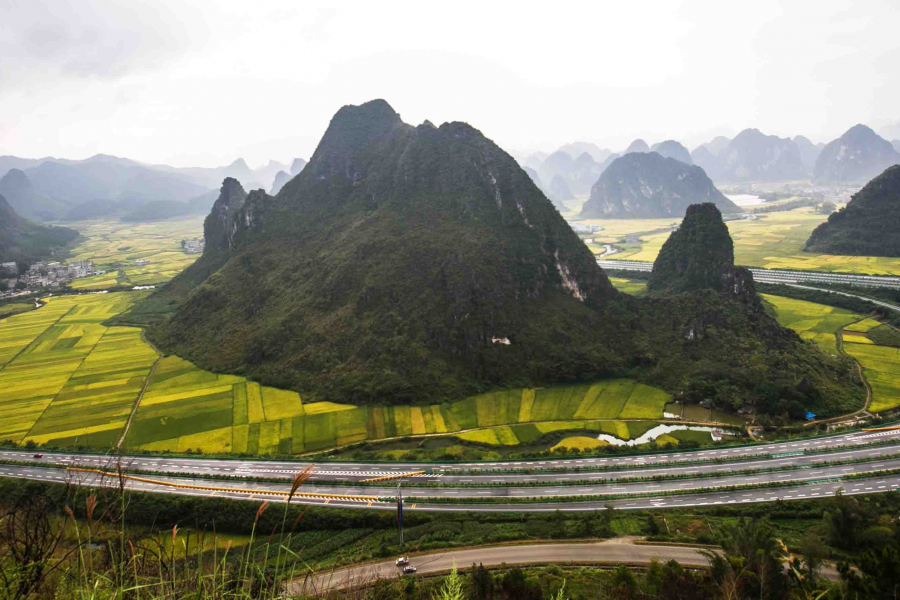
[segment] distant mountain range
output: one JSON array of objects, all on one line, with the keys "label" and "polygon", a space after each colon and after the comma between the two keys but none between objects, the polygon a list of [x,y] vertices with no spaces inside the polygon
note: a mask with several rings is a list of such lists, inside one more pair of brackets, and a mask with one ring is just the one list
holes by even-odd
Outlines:
[{"label": "distant mountain range", "polygon": [[643,218],[682,217],[690,204],[713,203],[723,212],[738,212],[739,208],[718,190],[700,167],[689,165],[675,159],[662,156],[656,152],[631,152],[617,159],[605,170],[591,190],[591,196],[582,209],[581,216],[587,218]]},{"label": "distant mountain range", "polygon": [[[559,174],[575,196],[584,196],[613,161],[625,154],[656,152],[665,157],[701,167],[710,179],[721,182],[756,182],[812,180],[822,183],[864,183],[892,164],[900,163],[900,123],[880,130],[882,137],[863,125],[856,126],[829,144],[815,143],[801,134],[788,139],[766,134],[754,128],[746,129],[733,138],[718,136],[690,151],[677,140],[667,140],[650,145],[642,139],[636,139],[623,151],[613,152],[588,142],[576,142],[564,145],[552,154],[536,152],[519,161],[534,170],[546,185]],[[817,161],[829,145],[830,149],[820,166]]]},{"label": "distant mountain range", "polygon": [[214,168],[178,168],[165,165],[148,165],[124,158],[100,154],[84,160],[72,160],[51,158],[27,159],[11,156],[0,156],[0,191],[18,214],[34,221],[76,220],[126,214],[158,215],[159,219],[191,213],[195,210],[178,204],[193,204],[200,214],[207,212],[215,198],[205,199],[208,193],[217,189],[225,177],[233,177],[251,189],[272,187],[278,173],[291,171],[294,176],[306,165],[304,159],[295,159],[291,166],[272,161],[258,169],[251,169],[242,158],[226,166]]}]

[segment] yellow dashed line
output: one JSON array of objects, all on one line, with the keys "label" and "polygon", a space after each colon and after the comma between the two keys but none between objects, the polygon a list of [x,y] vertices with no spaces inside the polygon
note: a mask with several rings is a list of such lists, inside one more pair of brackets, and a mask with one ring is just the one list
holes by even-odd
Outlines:
[{"label": "yellow dashed line", "polygon": [[424,474],[426,471],[418,471],[416,472],[399,474],[379,477],[362,480],[363,483],[367,483],[376,482],[395,479],[409,477],[417,475]]},{"label": "yellow dashed line", "polygon": [[[176,483],[121,474],[121,478],[157,485],[185,489],[195,489],[211,491],[249,494],[250,500],[255,495],[272,495],[286,497],[290,496],[289,492],[269,490],[251,490],[236,488],[230,488]],[[326,503],[331,500],[354,500],[372,502],[377,502],[378,498],[374,496],[360,496],[329,494],[318,494],[295,492],[292,497],[311,499],[325,499]],[[119,477],[118,473],[99,470],[70,467],[68,471],[84,472]]]}]

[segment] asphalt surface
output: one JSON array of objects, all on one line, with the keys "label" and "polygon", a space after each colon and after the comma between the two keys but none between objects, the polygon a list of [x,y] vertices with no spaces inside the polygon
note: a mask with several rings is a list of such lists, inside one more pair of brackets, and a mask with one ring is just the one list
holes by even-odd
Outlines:
[{"label": "asphalt surface", "polygon": [[[739,447],[598,458],[560,459],[455,463],[417,463],[407,462],[375,463],[335,461],[317,463],[312,482],[353,481],[427,471],[423,474],[411,476],[409,480],[443,482],[453,475],[460,480],[472,478],[478,473],[497,478],[508,473],[495,473],[491,471],[509,471],[517,478],[529,478],[541,469],[590,469],[600,471],[605,469],[654,465],[665,467],[706,460],[714,470],[724,466],[711,461],[742,459],[767,455],[772,459],[789,459],[792,463],[803,460],[803,452],[845,447],[849,450],[877,442],[893,440],[900,441],[900,430],[878,432],[853,432],[812,439],[770,443]],[[43,458],[33,458],[34,453],[24,450],[0,450],[0,460],[32,461],[37,465],[48,462],[61,462],[81,465],[110,466],[120,459],[122,464],[137,469],[192,474],[291,478],[297,472],[314,463],[302,460],[226,459],[128,455],[117,458],[105,454],[45,453]],[[729,462],[725,467],[742,469],[743,462]]]},{"label": "asphalt surface", "polygon": [[[878,441],[900,440],[900,431],[849,433],[820,438],[736,448],[728,448],[639,456],[451,465],[332,463],[316,466],[315,476],[293,497],[293,502],[357,508],[361,507],[392,508],[398,481],[440,483],[440,487],[406,487],[403,491],[407,507],[414,510],[499,512],[504,511],[530,512],[599,510],[609,505],[624,509],[666,508],[826,497],[841,489],[848,494],[888,492],[900,488],[900,477],[876,472],[900,468],[900,445],[871,446]],[[284,501],[291,476],[309,462],[146,457],[123,457],[122,463],[134,469],[161,471],[178,476],[135,474],[150,481],[128,480],[128,488],[144,491],[250,500]],[[0,476],[35,479],[95,486],[114,484],[114,477],[49,467],[49,461],[81,468],[112,467],[112,458],[103,455],[45,454],[41,459],[22,451],[1,451],[0,459],[33,462],[33,466],[0,464]],[[352,485],[360,480],[387,474],[401,478],[367,486]],[[285,479],[284,483],[221,479],[240,475]],[[680,478],[630,482],[613,479],[672,475]],[[715,491],[720,488],[764,484],[773,486],[760,489]],[[789,466],[804,468],[761,473],[742,473],[746,470],[781,468]],[[871,473],[870,478],[838,481],[841,476]],[[591,500],[596,495],[635,496],[606,500]],[[577,473],[545,471],[575,467],[585,470]],[[725,463],[712,461],[739,456],[747,460]],[[512,471],[496,474],[483,471],[490,468]],[[835,452],[808,453],[835,447],[842,447]],[[538,498],[538,503],[522,503],[522,498]],[[849,464],[829,464],[838,461],[862,461]],[[481,467],[481,472],[467,472],[471,467]],[[430,468],[431,473],[409,475]],[[570,501],[583,495],[584,501]]]},{"label": "asphalt surface", "polygon": [[[756,282],[789,284],[808,283],[854,285],[856,286],[900,288],[900,277],[859,275],[842,273],[807,271],[765,269],[760,268],[749,268]],[[604,260],[598,258],[597,263],[603,268],[623,270],[648,272],[652,271],[653,263],[642,261],[616,260]]]},{"label": "asphalt surface", "polygon": [[[584,564],[595,563],[641,565],[648,564],[655,559],[665,562],[674,559],[684,566],[705,567],[709,563],[697,548],[666,546],[636,545],[616,539],[597,543],[569,544],[543,544],[489,547],[461,550],[454,550],[418,556],[410,556],[410,561],[417,569],[417,576],[449,571],[455,564],[459,570],[470,568],[472,564],[482,564],[487,567],[522,564],[548,563],[563,565],[567,563]],[[395,565],[395,558],[387,561],[324,573],[308,578],[295,580],[288,592],[294,594],[320,594],[328,590],[355,587],[369,584],[377,579],[401,577],[401,569]]]}]

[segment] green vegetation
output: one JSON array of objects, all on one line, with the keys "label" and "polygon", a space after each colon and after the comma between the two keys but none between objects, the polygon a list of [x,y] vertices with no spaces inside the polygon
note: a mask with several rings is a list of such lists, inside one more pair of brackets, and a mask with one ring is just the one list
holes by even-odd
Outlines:
[{"label": "green vegetation", "polygon": [[[670,396],[659,389],[625,379],[608,379],[591,384],[538,388],[519,388],[470,397],[451,404],[418,406],[401,405],[361,407],[330,402],[304,402],[298,393],[260,385],[240,376],[210,373],[176,356],[161,358],[142,338],[140,329],[107,325],[149,292],[50,297],[43,308],[4,319],[0,328],[0,438],[59,447],[110,447],[117,442],[139,395],[141,399],[123,446],[129,449],[153,451],[253,454],[288,454],[322,450],[355,442],[478,429],[473,435],[492,436],[491,426],[538,422],[576,423],[569,428],[580,429],[583,421],[602,419],[659,419]],[[519,437],[510,430],[501,433],[497,443],[517,444]]]},{"label": "green vegetation", "polygon": [[765,294],[761,296],[776,309],[777,321],[781,326],[789,328],[798,333],[802,339],[813,341],[824,350],[835,355],[839,352],[837,345],[837,333],[846,326],[850,330],[854,325],[850,325],[863,318],[859,315],[847,310],[800,300]]},{"label": "green vegetation", "polygon": [[[181,240],[202,237],[202,216],[155,223],[132,224],[111,220],[75,222],[70,224],[86,239],[71,250],[72,260],[92,260],[96,270],[106,270],[107,274],[73,280],[70,285],[73,289],[81,290],[105,289],[118,286],[156,285],[169,281],[197,259],[199,255],[185,253],[181,247]],[[148,265],[138,266],[133,263],[138,259],[150,260]]]},{"label": "green vegetation", "polygon": [[14,262],[27,264],[51,257],[58,259],[66,255],[68,249],[78,236],[78,232],[68,228],[38,225],[18,215],[4,197],[0,194],[0,262]]},{"label": "green vegetation", "polygon": [[893,327],[885,324],[874,328],[866,332],[866,336],[876,344],[889,347],[900,348],[900,331]]},{"label": "green vegetation", "polygon": [[900,257],[900,178],[900,166],[892,166],[871,181],[855,195],[845,207],[829,216],[827,222],[817,227],[810,237],[806,246],[810,251],[861,256],[882,257]]},{"label": "green vegetation", "polygon": [[28,301],[23,302],[9,302],[4,304],[0,304],[0,320],[1,320],[14,315],[34,310],[35,306],[34,302]]},{"label": "green vegetation", "polygon": [[712,290],[728,296],[736,296],[752,306],[758,304],[752,277],[746,269],[735,268],[733,243],[719,210],[714,203],[702,203],[689,206],[679,229],[668,237],[654,263],[652,272],[647,284],[647,291],[654,294],[675,294],[705,290]]},{"label": "green vegetation", "polygon": [[116,443],[151,366],[157,358],[156,352],[140,339],[140,330],[105,327],[101,322],[123,310],[143,295],[137,293],[82,296],[67,296],[47,298],[45,307],[5,319],[0,327],[0,439],[41,442],[80,443],[107,447]]},{"label": "green vegetation", "polygon": [[611,282],[617,290],[624,293],[637,296],[642,294],[646,287],[646,282],[633,280],[625,278],[610,277]]},{"label": "green vegetation", "polygon": [[[897,493],[810,500],[642,511],[612,510],[524,515],[516,513],[430,513],[407,509],[404,516],[404,547],[398,544],[395,515],[390,511],[269,506],[220,498],[127,492],[124,500],[114,486],[97,490],[33,481],[1,479],[3,522],[21,524],[0,538],[0,551],[29,533],[42,541],[61,534],[62,545],[41,544],[40,563],[58,562],[61,568],[35,572],[7,565],[6,575],[26,584],[35,598],[52,591],[57,598],[79,597],[80,586],[112,592],[140,581],[143,597],[268,598],[284,578],[372,560],[391,559],[399,555],[517,541],[537,542],[639,536],[655,542],[721,544],[724,557],[712,557],[712,570],[691,575],[675,563],[651,564],[645,576],[622,569],[607,572],[556,565],[488,572],[477,568],[461,572],[460,590],[466,600],[555,598],[565,582],[565,598],[623,598],[770,599],[808,598],[802,594],[833,587],[834,596],[857,600],[888,597],[900,581],[891,561],[896,559],[897,521],[900,499]],[[417,578],[370,583],[361,597],[430,600],[446,581]],[[820,573],[825,559],[837,562],[842,581],[829,583]],[[169,596],[157,595],[160,568],[163,572]],[[67,519],[66,506],[77,520]]]},{"label": "green vegetation", "polygon": [[[825,221],[828,217],[817,213],[815,207],[806,207],[782,212],[770,213],[754,220],[734,220],[727,223],[729,231],[734,241],[735,263],[743,266],[776,269],[793,269],[845,273],[853,273],[879,275],[900,275],[900,259],[880,256],[852,256],[833,254],[819,254],[803,250],[814,229]],[[641,234],[642,243],[623,246],[627,251],[610,256],[611,260],[633,260],[654,262],[670,231]],[[617,236],[655,231],[661,223],[636,220],[626,221],[602,221],[587,221],[598,223],[616,233],[614,240],[600,235],[597,239],[607,243],[619,241]]]},{"label": "green vegetation", "polygon": [[900,349],[884,346],[874,345],[870,340],[868,344],[852,343],[845,337],[844,351],[855,358],[864,368],[864,373],[869,384],[872,389],[873,399],[869,409],[873,412],[878,412],[890,409],[900,405]]},{"label": "green vegetation", "polygon": [[[616,292],[591,255],[519,166],[473,128],[457,123],[438,128],[405,126],[387,104],[378,101],[359,107],[344,107],[335,117],[308,166],[273,199],[258,190],[247,195],[235,180],[227,180],[204,228],[207,245],[203,257],[152,298],[154,315],[173,309],[175,315],[148,328],[148,336],[159,347],[210,371],[243,375],[265,385],[299,392],[307,403],[320,401],[359,405],[443,405],[492,390],[583,383],[612,378],[629,378],[696,401],[715,396],[724,410],[751,403],[760,412],[802,414],[836,415],[862,405],[864,391],[855,383],[852,362],[813,351],[760,312],[705,290],[663,297],[635,298]],[[367,175],[355,184],[331,166],[351,161]],[[751,305],[757,302],[741,270],[734,271],[740,294]],[[413,429],[412,414],[394,419],[399,431]],[[633,406],[635,418],[650,417]],[[409,165],[399,157],[415,155]],[[330,439],[331,424],[321,427]]]}]

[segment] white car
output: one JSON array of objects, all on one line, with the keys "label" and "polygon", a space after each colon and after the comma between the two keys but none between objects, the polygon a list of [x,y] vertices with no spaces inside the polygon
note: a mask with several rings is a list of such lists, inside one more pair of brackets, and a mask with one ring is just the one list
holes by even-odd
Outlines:
[{"label": "white car", "polygon": [[407,557],[401,557],[397,559],[396,564],[397,566],[401,566],[408,565],[409,563],[409,558]]}]

